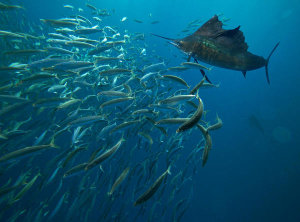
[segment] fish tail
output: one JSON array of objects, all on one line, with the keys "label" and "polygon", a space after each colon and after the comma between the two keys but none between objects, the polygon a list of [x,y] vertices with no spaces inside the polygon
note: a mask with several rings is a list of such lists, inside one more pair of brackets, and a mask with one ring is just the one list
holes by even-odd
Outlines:
[{"label": "fish tail", "polygon": [[52,137],[52,139],[50,143],[50,146],[57,149],[60,147],[58,146],[54,143],[55,139],[55,137]]},{"label": "fish tail", "polygon": [[123,131],[122,136],[120,140],[120,143],[122,143],[126,141],[126,139],[124,139],[124,133]]},{"label": "fish tail", "polygon": [[279,41],[272,50],[268,57],[267,56],[265,67],[266,72],[266,76],[268,84],[270,84],[269,76],[268,72],[268,68],[269,60],[271,56],[274,52],[278,46],[279,45]]},{"label": "fish tail", "polygon": [[199,99],[200,98],[199,95],[199,88],[196,93],[196,98]]},{"label": "fish tail", "polygon": [[23,81],[22,80],[18,81],[15,85],[15,86],[19,86],[23,84]]},{"label": "fish tail", "polygon": [[171,174],[171,170],[170,172],[171,168],[171,165],[170,165],[167,170],[167,172],[170,176]]},{"label": "fish tail", "polygon": [[25,175],[24,178],[16,185],[19,186],[26,185],[28,183],[27,180],[28,179]]}]

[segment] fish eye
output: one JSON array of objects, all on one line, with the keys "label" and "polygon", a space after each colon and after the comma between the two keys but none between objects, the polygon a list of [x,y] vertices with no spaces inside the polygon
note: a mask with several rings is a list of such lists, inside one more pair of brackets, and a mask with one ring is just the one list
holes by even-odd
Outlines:
[{"label": "fish eye", "polygon": [[180,41],[176,41],[172,44],[175,45],[176,47],[180,47],[178,48],[182,47],[183,43],[181,40]]},{"label": "fish eye", "polygon": [[177,41],[179,42],[177,43],[179,47],[185,46],[184,45],[184,41],[180,40],[181,41]]}]

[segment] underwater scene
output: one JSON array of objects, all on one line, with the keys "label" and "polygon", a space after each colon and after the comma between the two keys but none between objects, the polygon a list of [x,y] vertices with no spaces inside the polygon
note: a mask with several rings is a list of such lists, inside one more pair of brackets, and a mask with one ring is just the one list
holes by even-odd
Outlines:
[{"label": "underwater scene", "polygon": [[92,221],[135,222],[167,221],[172,222],[267,222],[300,222],[300,86],[300,49],[300,4],[298,0],[230,1],[212,0],[155,0],[151,1],[137,0],[0,0],[0,222],[42,222],[63,221],[88,222]]}]

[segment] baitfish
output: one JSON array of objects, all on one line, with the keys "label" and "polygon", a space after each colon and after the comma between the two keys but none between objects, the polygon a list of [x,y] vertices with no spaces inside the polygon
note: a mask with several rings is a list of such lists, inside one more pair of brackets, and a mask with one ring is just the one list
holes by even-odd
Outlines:
[{"label": "baitfish", "polygon": [[139,197],[138,198],[134,203],[134,206],[136,206],[143,203],[152,197],[156,192],[160,186],[164,179],[168,174],[171,175],[170,169],[171,167],[169,166],[167,170],[152,184],[150,188]]},{"label": "baitfish", "polygon": [[96,166],[97,165],[98,165],[105,160],[111,156],[118,150],[121,145],[125,140],[124,138],[123,140],[123,136],[118,142],[117,144],[116,144],[111,148],[106,151],[98,157],[88,163],[84,169],[87,170],[88,170]]},{"label": "baitfish", "polygon": [[81,117],[68,123],[69,126],[80,126],[89,124],[97,122],[105,122],[107,121],[103,119],[103,116],[99,115],[95,116],[91,116]]},{"label": "baitfish", "polygon": [[27,147],[11,152],[4,155],[0,157],[0,162],[3,162],[9,160],[14,159],[21,156],[42,150],[50,148],[59,148],[51,142],[50,144],[46,145],[40,145]]},{"label": "baitfish", "polygon": [[1,11],[5,11],[19,9],[23,9],[25,8],[19,5],[7,5],[3,3],[0,2],[0,9]]},{"label": "baitfish", "polygon": [[200,120],[203,113],[203,103],[200,97],[198,97],[199,104],[197,109],[190,119],[183,123],[176,131],[177,133],[182,132],[193,127],[194,125],[198,123],[199,119]]},{"label": "baitfish", "polygon": [[108,196],[111,196],[115,190],[124,180],[127,176],[129,172],[130,168],[131,167],[126,167],[128,168],[124,169],[120,176],[118,177],[112,186],[110,191],[108,192]]}]

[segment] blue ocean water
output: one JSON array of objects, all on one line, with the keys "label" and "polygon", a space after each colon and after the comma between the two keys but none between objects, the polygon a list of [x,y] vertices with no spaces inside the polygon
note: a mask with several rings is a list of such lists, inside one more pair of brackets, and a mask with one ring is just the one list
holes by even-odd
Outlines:
[{"label": "blue ocean water", "polygon": [[[195,27],[189,32],[182,32],[190,22],[199,19],[204,23],[215,15],[229,19],[223,28],[230,29],[240,25],[250,52],[266,58],[279,40],[280,44],[270,59],[269,70],[271,85],[267,84],[264,68],[247,72],[246,80],[241,72],[215,67],[207,74],[214,84],[221,84],[218,88],[203,89],[199,94],[203,101],[210,121],[214,122],[216,112],[223,121],[223,128],[211,132],[213,145],[208,161],[205,167],[190,164],[189,171],[197,171],[187,175],[174,195],[174,186],[170,183],[179,172],[187,167],[184,159],[189,155],[201,139],[201,135],[194,132],[184,144],[179,160],[172,167],[171,174],[153,197],[141,206],[133,206],[134,200],[154,182],[166,169],[165,159],[160,158],[160,154],[138,152],[134,153],[130,160],[137,163],[149,158],[149,162],[155,164],[153,174],[141,179],[146,185],[135,193],[139,174],[134,174],[126,184],[126,189],[121,187],[114,200],[109,199],[106,194],[109,188],[128,163],[126,156],[109,160],[111,164],[103,165],[104,173],[93,172],[87,176],[83,173],[66,179],[61,179],[64,173],[61,169],[57,176],[49,185],[41,184],[41,178],[14,206],[8,206],[7,201],[11,196],[1,196],[1,221],[20,221],[67,221],[71,219],[75,221],[180,221],[232,221],[300,221],[300,190],[300,146],[299,129],[300,119],[299,58],[300,21],[298,15],[300,11],[300,4],[298,0],[226,1],[215,0],[207,1],[185,0],[145,1],[141,0],[83,1],[78,0],[68,1],[55,0],[49,1],[23,0],[25,1],[2,1],[6,4],[21,4],[26,10],[0,13],[11,13],[12,19],[0,25],[1,29],[40,35],[54,30],[46,26],[39,19],[57,19],[79,14],[92,20],[93,15],[85,3],[91,4],[100,9],[107,9],[111,15],[103,18],[99,25],[115,27],[121,34],[144,33],[148,64],[164,61],[168,67],[177,66],[186,60],[186,56],[164,40],[149,35],[153,33],[172,38],[181,38],[199,29]],[[39,172],[50,175],[56,170],[52,166],[47,173],[51,160],[61,155],[67,155],[69,141],[60,141],[61,151],[54,153],[43,153],[30,159],[25,157],[6,169],[6,165],[1,166],[1,185],[7,184],[8,178],[15,180],[26,169],[33,172],[27,181],[32,179]],[[178,75],[191,85],[196,85],[202,78],[201,73],[196,70],[189,70]],[[122,135],[119,134],[104,144],[108,148],[116,143]],[[132,136],[126,140],[126,147],[136,145],[138,140]],[[19,62],[17,57],[1,61],[1,66],[6,66],[13,62]],[[158,130],[150,134],[155,141],[160,140],[161,134]],[[74,161],[74,165],[81,163],[90,157],[84,155]],[[41,123],[49,121],[50,115],[45,118],[32,114]],[[88,148],[100,146],[87,138]],[[6,120],[0,120],[1,124],[14,120],[14,115],[9,115]],[[176,128],[163,140],[165,144],[175,133]],[[42,133],[28,137],[27,145]],[[1,155],[13,148],[1,146]],[[18,24],[24,30],[14,30],[14,24]],[[64,8],[66,4],[74,6],[75,10]],[[126,16],[126,22],[119,21]],[[138,24],[134,19],[144,21]],[[78,12],[78,8],[82,8],[84,12]],[[58,189],[60,193],[52,197]],[[184,211],[183,217],[177,218]],[[150,23],[159,20],[157,24]],[[5,124],[0,126],[5,130]],[[72,137],[73,130],[68,137]],[[140,68],[146,65],[141,63]]]}]

